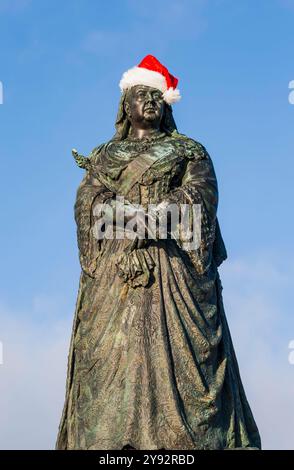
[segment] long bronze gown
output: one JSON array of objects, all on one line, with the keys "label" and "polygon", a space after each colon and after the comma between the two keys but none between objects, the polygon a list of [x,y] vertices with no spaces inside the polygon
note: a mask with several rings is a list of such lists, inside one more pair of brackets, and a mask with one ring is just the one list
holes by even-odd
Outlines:
[{"label": "long bronze gown", "polygon": [[[82,270],[69,356],[66,397],[56,445],[57,449],[122,449],[126,444],[138,449],[213,449],[261,447],[259,433],[244,392],[222,302],[222,288],[217,268],[227,256],[216,216],[218,197],[217,183],[211,160],[203,145],[175,131],[171,136],[161,134],[158,139],[112,141],[95,149],[92,153],[90,166],[78,190],[75,211],[78,233],[78,241]],[[201,204],[202,222],[202,241],[199,250],[184,251],[179,240],[149,240],[145,247],[126,253],[125,249],[132,242],[127,239],[97,240],[93,234],[93,206],[116,194],[123,195],[126,180],[134,176],[127,172],[128,164],[143,152],[151,155],[155,152],[161,156],[129,190],[127,200],[133,203],[158,203],[165,200],[189,204]]]}]

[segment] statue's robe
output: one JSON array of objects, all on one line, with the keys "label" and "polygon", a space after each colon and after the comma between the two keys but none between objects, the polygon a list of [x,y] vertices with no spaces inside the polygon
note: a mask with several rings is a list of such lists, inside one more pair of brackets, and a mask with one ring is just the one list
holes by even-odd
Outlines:
[{"label": "statue's robe", "polygon": [[[217,219],[218,189],[213,165],[205,148],[197,142],[175,132],[142,149],[142,143],[135,140],[112,141],[93,150],[86,175],[78,190],[75,211],[78,233],[78,243],[82,270],[69,356],[66,396],[56,447],[60,449],[122,449],[126,444],[138,449],[199,449],[260,448],[260,437],[243,388],[222,301],[222,288],[217,268],[227,256]],[[162,155],[128,190],[127,197],[131,203],[159,203],[165,200],[172,202],[201,205],[202,224],[201,231],[201,246],[195,250],[183,250],[182,239],[150,240],[144,247],[126,251],[131,242],[127,239],[110,239],[98,240],[94,235],[93,207],[125,191],[127,179],[132,178],[127,167],[141,152]]]}]

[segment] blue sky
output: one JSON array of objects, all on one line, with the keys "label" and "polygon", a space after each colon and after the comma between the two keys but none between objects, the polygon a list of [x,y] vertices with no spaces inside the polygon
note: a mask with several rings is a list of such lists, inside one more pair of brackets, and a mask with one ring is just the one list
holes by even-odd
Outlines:
[{"label": "blue sky", "polygon": [[65,364],[80,271],[78,259],[73,211],[76,190],[83,172],[76,167],[71,156],[73,146],[85,154],[112,136],[120,93],[118,83],[123,72],[137,63],[148,53],[155,55],[178,77],[182,100],[174,106],[174,114],[179,130],[204,144],[212,157],[218,178],[220,195],[219,218],[229,257],[221,269],[226,310],[237,352],[244,384],[261,432],[265,448],[294,448],[293,421],[294,366],[288,363],[289,343],[294,337],[293,304],[293,252],[294,140],[293,136],[294,106],[289,103],[289,82],[294,79],[293,49],[294,37],[294,0],[165,0],[159,1],[123,0],[110,2],[89,0],[0,0],[0,80],[3,84],[4,100],[0,107],[1,205],[2,221],[0,234],[2,269],[0,288],[0,339],[3,343],[4,363],[0,367],[1,403],[0,448],[53,448],[64,393]]}]

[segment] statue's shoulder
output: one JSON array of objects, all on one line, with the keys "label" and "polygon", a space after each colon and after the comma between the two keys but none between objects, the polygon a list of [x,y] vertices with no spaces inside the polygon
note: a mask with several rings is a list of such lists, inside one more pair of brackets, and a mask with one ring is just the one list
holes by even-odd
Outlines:
[{"label": "statue's shoulder", "polygon": [[110,140],[93,149],[89,157],[92,161],[92,163],[97,164],[103,162],[105,158],[111,158],[115,155],[128,150],[128,148],[129,144],[126,144],[124,140],[112,139],[110,139]]},{"label": "statue's shoulder", "polygon": [[174,132],[171,137],[177,148],[183,153],[186,158],[199,160],[206,159],[210,159],[209,155],[206,149],[203,144],[202,144],[196,140],[178,132]]},{"label": "statue's shoulder", "polygon": [[90,159],[92,163],[96,163],[99,159],[101,155],[105,149],[108,143],[103,143],[98,146],[95,147],[90,153],[88,158]]}]

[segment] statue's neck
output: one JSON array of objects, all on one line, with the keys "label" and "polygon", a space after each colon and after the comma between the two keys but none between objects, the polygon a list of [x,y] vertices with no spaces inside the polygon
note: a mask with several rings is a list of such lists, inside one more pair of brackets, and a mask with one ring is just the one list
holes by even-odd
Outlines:
[{"label": "statue's neck", "polygon": [[148,128],[147,129],[133,128],[131,127],[130,131],[129,132],[129,136],[132,138],[141,139],[148,138],[159,135],[161,133],[160,129]]}]

